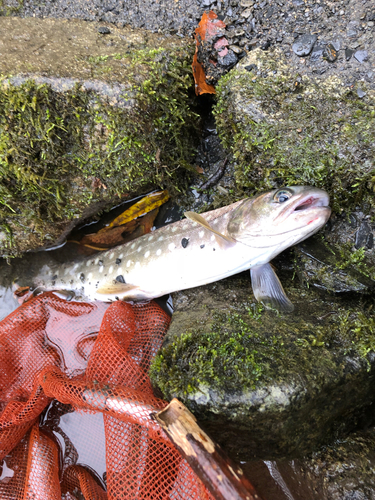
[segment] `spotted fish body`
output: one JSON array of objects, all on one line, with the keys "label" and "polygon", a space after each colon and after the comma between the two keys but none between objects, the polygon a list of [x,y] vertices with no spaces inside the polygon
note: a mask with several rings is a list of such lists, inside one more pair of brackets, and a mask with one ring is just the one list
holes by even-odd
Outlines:
[{"label": "spotted fish body", "polygon": [[[46,289],[73,290],[75,295],[87,300],[149,300],[179,290],[204,285],[248,269],[260,269],[282,250],[316,232],[328,219],[330,212],[327,193],[316,188],[295,187],[283,189],[290,197],[282,202],[274,201],[280,189],[203,214],[203,218],[197,214],[149,233],[133,241],[96,255],[57,267],[45,268],[42,275],[36,278],[34,285]],[[285,209],[288,205],[291,212],[290,216],[284,214],[280,207]],[[291,208],[291,200],[301,208],[295,210]]]}]

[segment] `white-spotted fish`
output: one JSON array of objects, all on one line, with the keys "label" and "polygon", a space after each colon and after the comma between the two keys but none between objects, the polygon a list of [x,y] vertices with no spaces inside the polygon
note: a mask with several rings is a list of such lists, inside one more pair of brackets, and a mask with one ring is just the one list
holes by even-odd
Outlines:
[{"label": "white-spotted fish", "polygon": [[42,275],[36,278],[33,284],[41,289],[56,290],[70,290],[85,300],[100,300],[104,301],[123,300],[139,301],[152,299],[175,291],[195,287],[216,281],[250,268],[253,291],[256,299],[268,307],[290,312],[293,308],[269,262],[283,250],[303,240],[318,231],[327,221],[330,215],[329,198],[326,192],[314,187],[294,186],[271,191],[201,215],[187,211],[185,219],[161,228],[138,239],[104,252],[56,267],[44,268]]}]

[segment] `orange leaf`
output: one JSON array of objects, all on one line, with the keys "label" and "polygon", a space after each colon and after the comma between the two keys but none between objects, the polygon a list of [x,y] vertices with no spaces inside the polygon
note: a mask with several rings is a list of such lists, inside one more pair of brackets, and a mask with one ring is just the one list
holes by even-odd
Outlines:
[{"label": "orange leaf", "polygon": [[207,38],[213,38],[218,32],[222,28],[226,27],[225,23],[219,19],[217,15],[212,11],[206,13],[205,11],[198,26],[195,31],[196,49],[193,59],[192,67],[195,84],[195,91],[197,96],[205,93],[216,94],[214,86],[206,83],[206,76],[203,68],[200,62],[199,63],[197,58],[198,50],[198,46]]}]

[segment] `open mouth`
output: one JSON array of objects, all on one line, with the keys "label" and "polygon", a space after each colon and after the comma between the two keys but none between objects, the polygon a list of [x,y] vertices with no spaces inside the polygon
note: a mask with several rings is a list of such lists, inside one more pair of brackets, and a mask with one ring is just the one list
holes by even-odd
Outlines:
[{"label": "open mouth", "polygon": [[308,209],[306,208],[317,207],[328,207],[329,205],[329,200],[328,195],[326,196],[320,196],[308,195],[310,196],[302,197],[298,202],[297,206],[294,207],[294,211]]}]

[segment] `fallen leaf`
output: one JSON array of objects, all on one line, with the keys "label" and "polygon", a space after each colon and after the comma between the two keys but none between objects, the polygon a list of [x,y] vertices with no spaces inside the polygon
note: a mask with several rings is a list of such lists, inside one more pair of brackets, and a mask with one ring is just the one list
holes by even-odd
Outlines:
[{"label": "fallen leaf", "polygon": [[82,252],[87,255],[93,253],[88,250],[105,250],[130,241],[150,232],[153,226],[154,221],[160,208],[156,208],[143,216],[132,220],[123,225],[110,228],[105,232],[99,232],[87,235],[82,238],[80,242],[75,242],[80,245]]},{"label": "fallen leaf", "polygon": [[[195,89],[196,95],[206,94],[204,93],[214,94],[216,93],[213,85],[207,84],[204,70],[201,64],[198,60],[198,47],[208,38],[213,38],[218,35],[218,33],[221,29],[226,27],[225,23],[219,19],[217,15],[212,11],[206,13],[205,11],[198,26],[195,31],[196,49],[193,59],[192,67],[195,83]],[[220,44],[214,48],[219,48],[223,47],[222,51],[225,56],[226,44],[228,44],[225,38],[221,37],[216,43],[215,45]]]},{"label": "fallen leaf", "polygon": [[98,232],[103,233],[108,232],[111,228],[125,224],[130,221],[142,215],[151,211],[165,203],[169,198],[169,194],[167,190],[152,193],[144,197],[122,213],[117,217],[109,224]]}]

